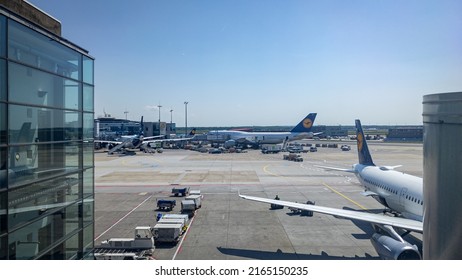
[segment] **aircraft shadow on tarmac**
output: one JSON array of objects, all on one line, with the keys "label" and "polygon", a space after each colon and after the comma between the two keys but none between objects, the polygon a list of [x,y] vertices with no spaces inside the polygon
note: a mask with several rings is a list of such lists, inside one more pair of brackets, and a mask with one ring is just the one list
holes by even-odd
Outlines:
[{"label": "aircraft shadow on tarmac", "polygon": [[338,256],[328,255],[326,252],[322,251],[322,253],[318,255],[314,254],[308,254],[286,253],[282,252],[279,248],[276,252],[254,250],[217,247],[217,248],[222,254],[235,256],[259,260],[360,260],[379,259],[379,257],[374,257],[366,253],[364,257],[356,256],[352,257]]},{"label": "aircraft shadow on tarmac", "polygon": [[[375,231],[371,225],[370,223],[356,220],[351,220],[353,224],[354,224],[359,228],[364,231],[364,234],[353,234],[354,237],[358,239],[370,239]],[[412,235],[406,235],[402,238],[411,244],[416,244],[419,249],[421,253],[422,251],[422,240]],[[376,209],[360,210],[354,209],[347,207],[343,207],[343,209],[348,210],[362,212],[367,212],[372,213],[379,214],[383,213],[383,209]],[[400,231],[398,232],[401,234],[404,232]]]}]

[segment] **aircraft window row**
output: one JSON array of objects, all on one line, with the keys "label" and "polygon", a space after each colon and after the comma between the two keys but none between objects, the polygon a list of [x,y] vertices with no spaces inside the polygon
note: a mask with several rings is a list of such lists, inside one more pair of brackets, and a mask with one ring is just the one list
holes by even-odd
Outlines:
[{"label": "aircraft window row", "polygon": [[398,188],[394,189],[390,187],[386,186],[382,183],[378,183],[366,178],[364,180],[368,183],[378,187],[387,191],[394,194],[398,195]]},{"label": "aircraft window row", "polygon": [[407,199],[413,202],[418,204],[423,205],[423,200],[418,199],[409,195],[406,195],[406,199]]}]

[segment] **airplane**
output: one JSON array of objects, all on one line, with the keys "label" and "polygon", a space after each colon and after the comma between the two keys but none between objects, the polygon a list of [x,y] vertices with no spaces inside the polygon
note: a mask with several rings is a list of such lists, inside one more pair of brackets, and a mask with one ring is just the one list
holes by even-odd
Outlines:
[{"label": "airplane", "polygon": [[[394,170],[397,166],[376,166],[372,160],[362,128],[360,120],[355,120],[356,128],[359,163],[353,165],[351,169],[317,166],[324,168],[334,170],[354,173],[365,189],[363,195],[372,197],[387,208],[394,215],[368,213],[350,210],[332,208],[264,198],[248,196],[239,194],[240,198],[266,203],[326,214],[356,220],[370,222],[376,231],[371,238],[371,242],[381,259],[421,259],[421,254],[416,245],[411,244],[403,239],[405,235],[411,232],[423,233],[423,179]],[[405,231],[401,234],[397,233]]]},{"label": "airplane", "polygon": [[322,134],[320,133],[315,133],[311,132],[312,127],[317,114],[315,113],[311,113],[301,120],[299,124],[294,127],[290,132],[249,132],[233,130],[221,130],[209,131],[207,134],[207,140],[211,142],[223,142],[229,146],[234,144],[239,145],[250,145],[254,147],[258,147],[262,144],[278,144],[301,139],[311,138],[315,135]]},{"label": "airplane", "polygon": [[126,136],[122,136],[123,141],[94,140],[95,143],[104,143],[109,144],[109,149],[108,154],[112,154],[118,152],[125,154],[130,155],[134,154],[133,149],[140,149],[145,151],[150,150],[150,143],[174,142],[190,140],[194,137],[195,129],[192,130],[190,134],[192,137],[190,138],[166,139],[156,139],[164,137],[163,135],[144,137],[143,128],[143,115],[140,122],[140,131],[138,134]]}]

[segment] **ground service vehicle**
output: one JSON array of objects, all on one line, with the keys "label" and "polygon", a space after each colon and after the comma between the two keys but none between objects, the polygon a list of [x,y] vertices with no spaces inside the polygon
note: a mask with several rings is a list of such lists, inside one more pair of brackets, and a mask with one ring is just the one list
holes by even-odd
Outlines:
[{"label": "ground service vehicle", "polygon": [[201,208],[201,195],[190,195],[185,198],[186,200],[190,200],[194,201],[195,207],[195,209],[197,209]]},{"label": "ground service vehicle", "polygon": [[154,226],[152,232],[153,230],[154,239],[156,244],[161,243],[174,243],[174,244],[178,243],[180,237],[183,231],[183,226],[180,224],[167,224],[159,223]]},{"label": "ground service vehicle", "polygon": [[189,218],[193,217],[196,209],[196,205],[194,201],[192,200],[182,200],[181,203],[181,213],[183,214],[187,214]]},{"label": "ground service vehicle", "polygon": [[164,210],[169,211],[173,210],[173,209],[176,205],[176,200],[171,200],[161,199],[157,201],[157,206],[159,210]]},{"label": "ground service vehicle", "polygon": [[151,229],[149,226],[139,226],[135,228],[135,238],[113,238],[102,241],[100,246],[95,247],[94,255],[96,260],[122,260],[126,259],[130,260],[143,259],[150,259],[155,249],[155,243]]},{"label": "ground service vehicle", "polygon": [[182,219],[184,220],[184,224],[187,224],[189,220],[189,219],[188,215],[184,214],[163,214],[161,217],[161,219]]},{"label": "ground service vehicle", "polygon": [[189,193],[189,189],[191,188],[187,187],[175,187],[173,188],[172,189],[172,194],[176,195],[174,196],[179,196],[179,195],[183,196],[187,196]]}]

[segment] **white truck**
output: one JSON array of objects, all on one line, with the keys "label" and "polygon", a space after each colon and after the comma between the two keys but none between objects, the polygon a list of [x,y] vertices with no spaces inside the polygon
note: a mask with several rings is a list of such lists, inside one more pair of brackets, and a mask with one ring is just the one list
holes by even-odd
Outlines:
[{"label": "white truck", "polygon": [[139,226],[135,228],[135,238],[111,238],[101,242],[100,246],[95,247],[94,255],[96,260],[118,260],[131,259],[129,260],[138,259],[149,259],[152,255],[155,249],[155,241],[150,226]]},{"label": "white truck", "polygon": [[157,223],[152,229],[154,237],[154,240],[156,244],[161,243],[174,243],[174,244],[178,243],[178,242],[183,231],[183,227],[182,224]]}]

